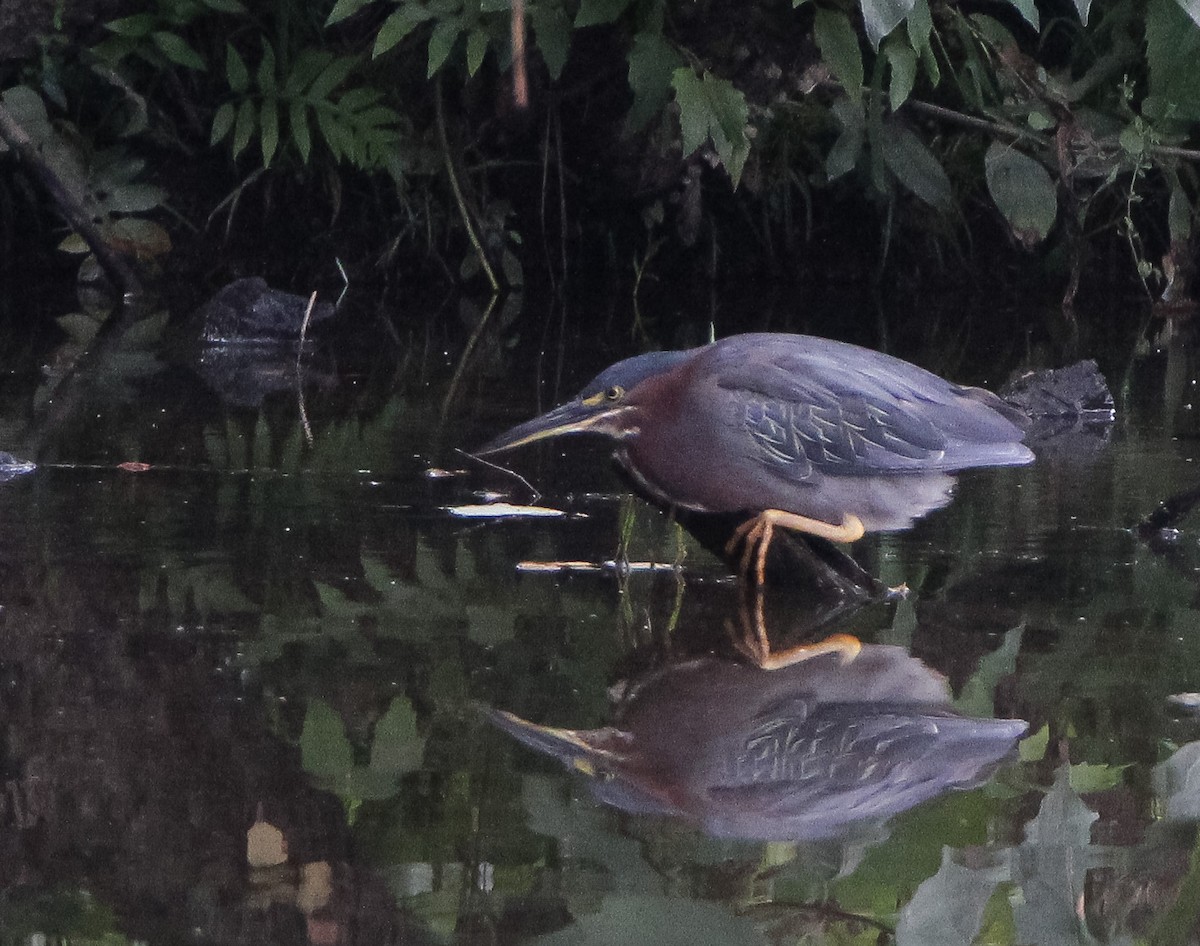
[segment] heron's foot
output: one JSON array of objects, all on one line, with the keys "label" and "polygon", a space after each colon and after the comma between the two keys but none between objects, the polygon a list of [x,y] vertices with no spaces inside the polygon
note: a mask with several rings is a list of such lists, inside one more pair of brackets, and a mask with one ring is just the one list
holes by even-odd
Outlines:
[{"label": "heron's foot", "polygon": [[737,635],[729,628],[735,647],[760,669],[769,671],[781,669],[830,653],[838,654],[842,666],[852,662],[862,649],[861,641],[852,635],[844,633],[835,633],[818,642],[795,645],[779,651],[772,651],[763,626],[756,622],[753,632]]},{"label": "heron's foot", "polygon": [[866,531],[862,521],[854,513],[845,513],[841,525],[834,525],[823,521],[777,509],[767,509],[738,526],[725,546],[726,556],[731,556],[740,544],[743,548],[739,569],[740,576],[749,578],[751,562],[755,562],[754,577],[759,586],[765,585],[765,568],[770,544],[776,525],[836,542],[851,543],[862,537]]}]

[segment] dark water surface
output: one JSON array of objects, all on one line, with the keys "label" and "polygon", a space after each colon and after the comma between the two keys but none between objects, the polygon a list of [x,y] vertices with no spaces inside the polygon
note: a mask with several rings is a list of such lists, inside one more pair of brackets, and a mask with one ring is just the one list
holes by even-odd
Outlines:
[{"label": "dark water surface", "polygon": [[[962,475],[954,502],[906,533],[865,539],[853,550],[864,568],[909,597],[841,611],[801,588],[772,588],[763,604],[768,633],[783,644],[847,630],[869,645],[850,666],[828,656],[774,675],[749,667],[732,642],[754,609],[722,566],[656,510],[622,492],[602,445],[576,439],[508,456],[561,518],[461,518],[452,508],[493,498],[530,502],[519,483],[455,455],[555,400],[630,346],[559,337],[551,317],[544,358],[538,338],[486,334],[444,406],[467,330],[447,316],[395,337],[364,322],[359,344],[306,354],[299,388],[293,356],[245,360],[168,345],[147,328],[50,393],[34,365],[14,370],[0,388],[0,446],[43,465],[0,485],[0,876],[0,941],[7,943],[572,943],[591,944],[1192,942],[1200,908],[1200,718],[1189,709],[1200,683],[1200,519],[1185,516],[1166,531],[1135,528],[1165,499],[1200,486],[1196,358],[1187,347],[1140,344],[1137,326],[1100,354],[1118,400],[1119,420],[1104,434],[1045,446],[1035,466]],[[895,340],[895,351],[962,380],[998,382],[1032,350],[1021,337],[993,346],[981,329]],[[620,729],[586,736],[532,729],[491,709],[562,730]],[[630,569],[546,566],[629,560]]]}]

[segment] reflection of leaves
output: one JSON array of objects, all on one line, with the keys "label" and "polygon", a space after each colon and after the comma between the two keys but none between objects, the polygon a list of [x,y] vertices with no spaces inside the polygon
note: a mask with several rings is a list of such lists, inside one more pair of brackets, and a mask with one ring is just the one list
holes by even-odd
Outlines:
[{"label": "reflection of leaves", "polygon": [[953,849],[945,847],[939,871],[920,885],[910,902],[902,909],[896,929],[896,946],[915,944],[922,946],[966,946],[974,940],[981,927],[985,909],[997,884],[1008,877],[1006,865],[969,868],[956,863]]},{"label": "reflection of leaves", "polygon": [[384,715],[376,724],[371,750],[370,767],[373,771],[395,777],[420,767],[424,752],[424,741],[417,732],[416,715],[409,701],[402,697],[397,697]]},{"label": "reflection of leaves", "polygon": [[324,701],[315,698],[309,705],[300,739],[303,768],[343,798],[352,810],[359,801],[387,799],[395,795],[402,776],[421,767],[424,753],[424,740],[417,731],[415,714],[407,698],[397,697],[375,727],[368,766],[355,765],[353,750],[340,715]]},{"label": "reflection of leaves", "polygon": [[569,927],[537,940],[547,946],[560,944],[574,946],[625,946],[630,943],[654,943],[660,946],[737,946],[741,944],[764,944],[768,941],[749,918],[736,916],[716,904],[644,894],[605,897],[599,911],[582,917]]},{"label": "reflection of leaves", "polygon": [[337,781],[343,778],[353,765],[352,747],[345,733],[344,724],[339,714],[323,700],[314,699],[309,705],[304,721],[300,742],[303,769],[324,781]]},{"label": "reflection of leaves", "polygon": [[1037,815],[1026,828],[1026,840],[1020,847],[1014,868],[1014,880],[1021,885],[1023,899],[1013,908],[1019,942],[1048,944],[1084,941],[1088,939],[1075,908],[1082,898],[1086,872],[1091,865],[1090,829],[1098,814],[1085,806],[1070,784],[1069,769],[1064,766],[1058,770],[1053,787],[1044,798]]},{"label": "reflection of leaves", "polygon": [[1023,630],[1023,625],[1007,632],[1002,647],[981,659],[977,670],[964,685],[960,694],[954,705],[959,712],[967,716],[989,717],[994,716],[994,695],[998,682],[1015,672],[1017,655],[1020,647]]}]

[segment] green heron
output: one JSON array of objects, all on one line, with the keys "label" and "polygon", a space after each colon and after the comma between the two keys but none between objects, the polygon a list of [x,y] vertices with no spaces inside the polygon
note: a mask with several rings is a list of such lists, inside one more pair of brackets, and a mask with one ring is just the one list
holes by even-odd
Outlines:
[{"label": "green heron", "polygon": [[493,439],[478,452],[487,454],[567,433],[594,432],[618,440],[617,461],[642,490],[662,504],[704,514],[743,514],[747,517],[728,540],[727,555],[742,545],[741,571],[748,576],[757,550],[755,576],[761,586],[774,528],[783,527],[838,542],[854,542],[868,532],[897,530],[948,502],[954,473],[967,468],[1027,464],[1034,455],[1022,442],[1026,417],[989,391],[956,385],[905,361],[853,345],[809,336],[761,333],[732,336],[692,350],[649,353],[626,359],[601,372],[574,399]]},{"label": "green heron", "polygon": [[489,710],[489,720],[521,742],[587,777],[590,791],[601,801],[625,811],[681,817],[718,836],[765,840],[805,840],[846,836],[948,791],[980,785],[1011,752],[1028,727],[1022,720],[968,718],[953,712],[945,679],[897,646],[864,645],[856,661],[847,665],[827,654],[770,674],[743,664],[706,657],[665,665],[631,686],[614,726],[593,730],[570,730],[539,726],[504,711]]}]

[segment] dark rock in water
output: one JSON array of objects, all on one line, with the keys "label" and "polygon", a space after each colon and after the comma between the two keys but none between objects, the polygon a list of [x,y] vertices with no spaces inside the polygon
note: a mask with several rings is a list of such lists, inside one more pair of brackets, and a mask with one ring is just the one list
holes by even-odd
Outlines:
[{"label": "dark rock in water", "polygon": [[0,483],[6,482],[36,469],[36,463],[16,457],[6,452],[0,452]]},{"label": "dark rock in water", "polygon": [[1114,402],[1106,381],[1094,360],[1085,360],[1062,368],[1029,372],[1008,382],[998,393],[1003,399],[1023,412],[1031,419],[1024,440],[1037,448],[1039,456],[1054,454],[1082,459],[1095,454],[1108,443],[1115,414]]},{"label": "dark rock in water", "polygon": [[[262,278],[252,277],[237,280],[225,286],[198,310],[196,317],[200,324],[200,339],[215,344],[269,344],[294,343],[299,341],[309,298],[270,288]],[[329,302],[319,302],[314,306],[308,328],[333,316],[335,309]]]},{"label": "dark rock in water", "polygon": [[1113,398],[1106,382],[1094,360],[1084,360],[1063,368],[1029,372],[1008,382],[999,393],[1004,400],[1020,409],[1031,418],[1056,417],[1085,417],[1091,420],[1111,420],[1115,415]]}]

